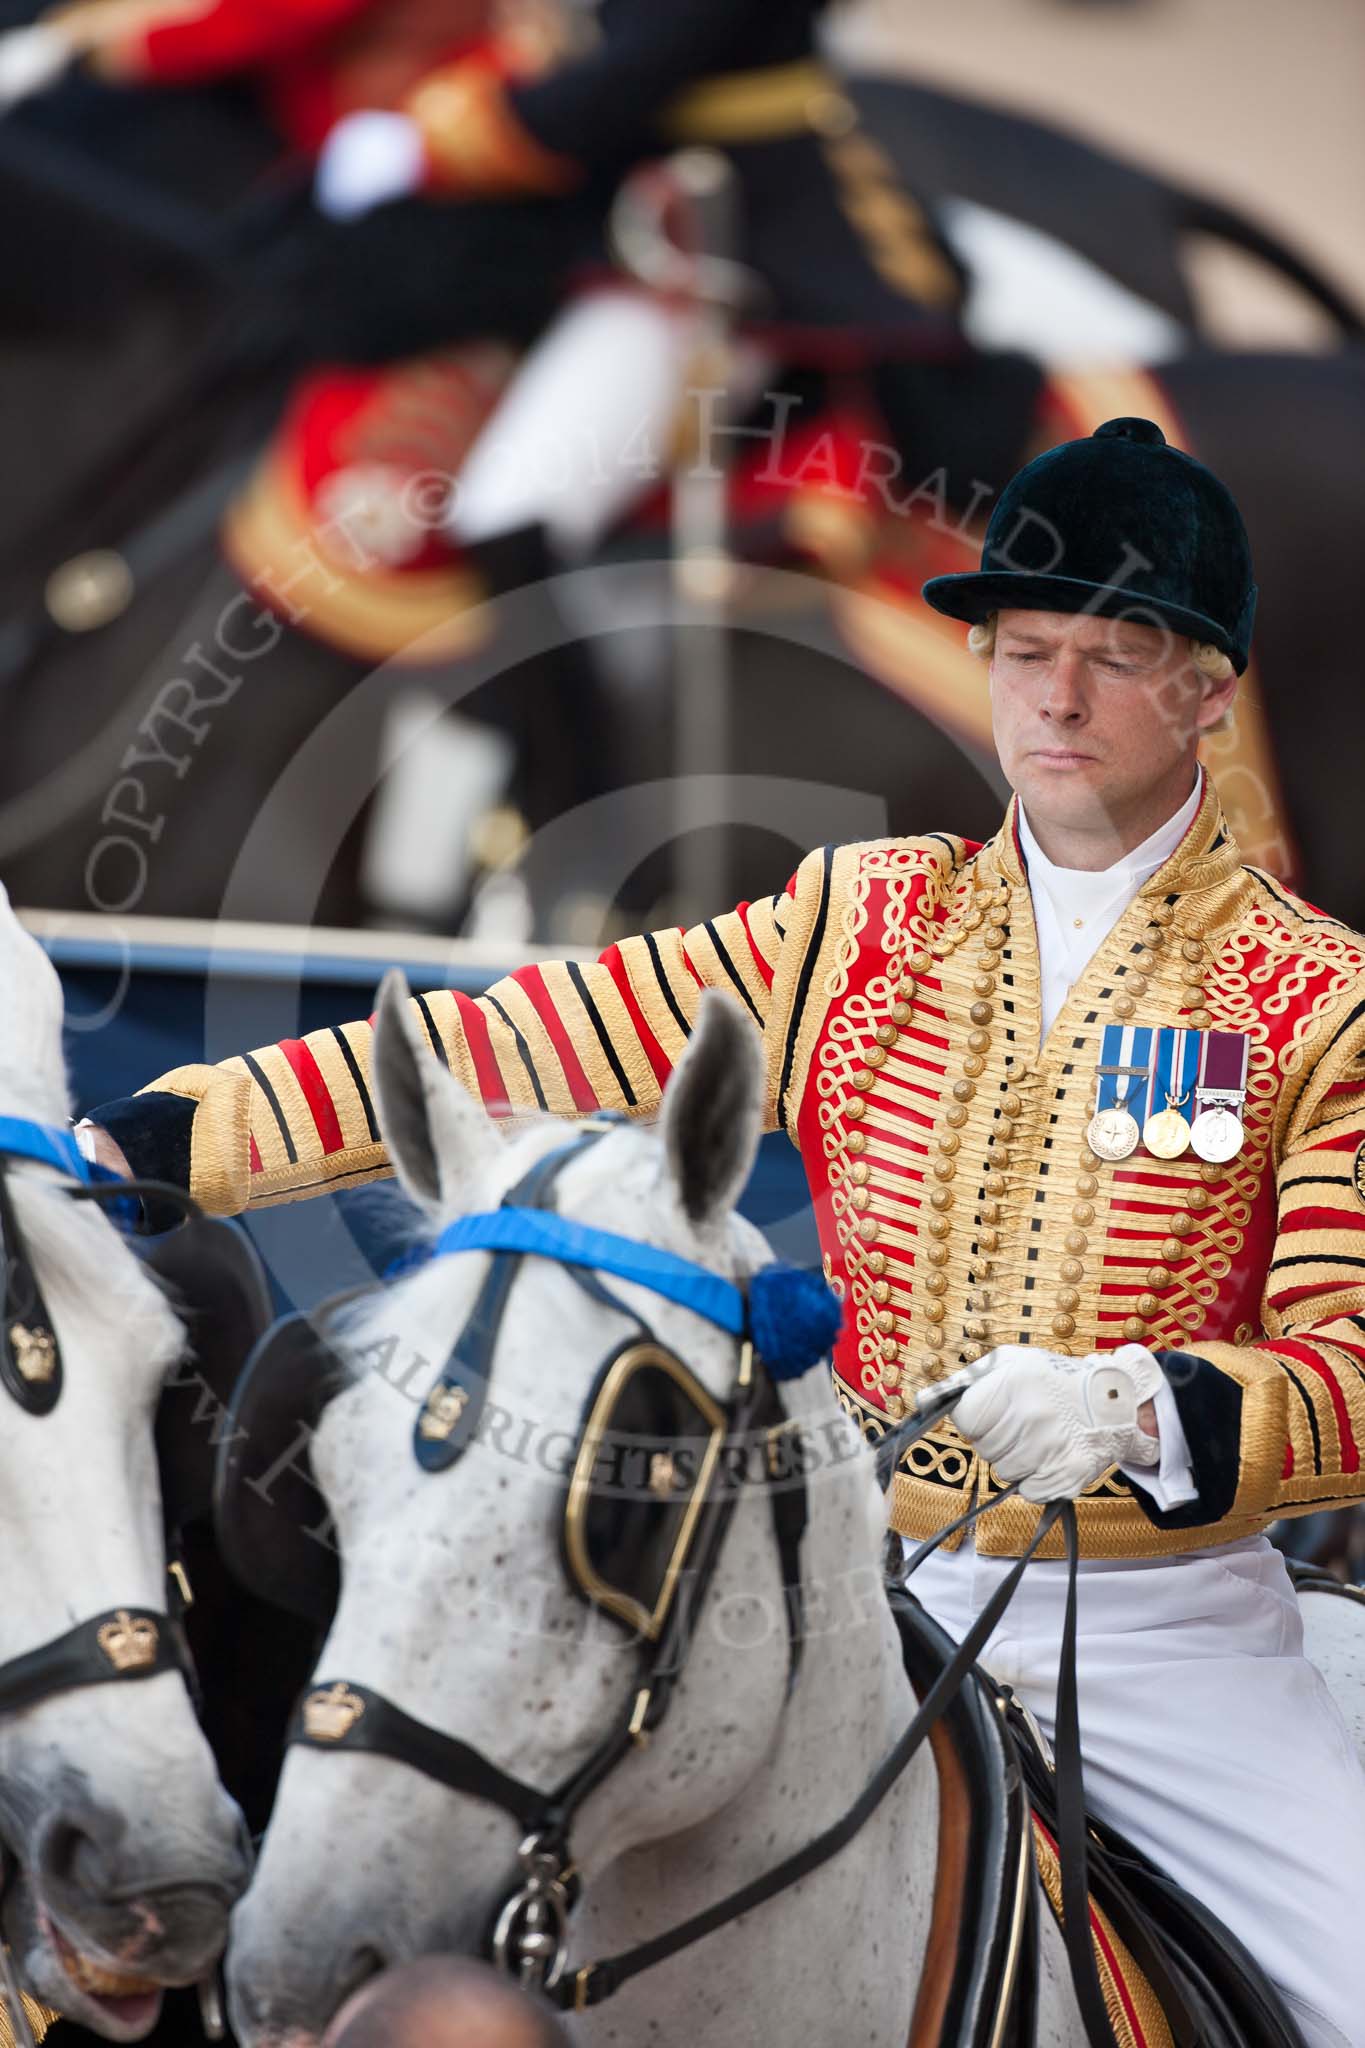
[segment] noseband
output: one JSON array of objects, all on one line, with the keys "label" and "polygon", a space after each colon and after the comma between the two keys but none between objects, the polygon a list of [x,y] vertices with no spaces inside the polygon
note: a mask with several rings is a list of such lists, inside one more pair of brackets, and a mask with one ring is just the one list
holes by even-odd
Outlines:
[{"label": "noseband", "polygon": [[[64,1367],[60,1343],[12,1202],[9,1174],[18,1163],[55,1169],[64,1178],[52,1184],[73,1200],[94,1202],[134,1221],[140,1196],[173,1202],[186,1216],[199,1216],[199,1209],[183,1191],[163,1183],[128,1181],[87,1161],[69,1131],[20,1118],[0,1117],[0,1253],[3,1257],[3,1310],[0,1319],[0,1385],[24,1412],[39,1419],[54,1411],[64,1391]],[[131,1605],[101,1612],[59,1636],[0,1665],[0,1715],[10,1715],[64,1692],[93,1684],[140,1681],[172,1669],[193,1675],[178,1614]]]}]

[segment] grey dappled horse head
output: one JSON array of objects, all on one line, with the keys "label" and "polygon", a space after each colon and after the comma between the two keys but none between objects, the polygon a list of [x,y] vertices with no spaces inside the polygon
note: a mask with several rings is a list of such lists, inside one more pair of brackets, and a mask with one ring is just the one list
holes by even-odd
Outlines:
[{"label": "grey dappled horse head", "polygon": [[[248,1862],[238,1811],[223,1793],[180,1672],[170,1668],[136,1683],[85,1684],[0,1715],[0,1848],[19,1868],[4,1901],[3,1928],[28,1991],[112,2040],[137,2039],[156,2017],[159,1985],[192,1982],[204,1973],[225,1943],[229,1907],[246,1882]],[[6,1174],[15,1212],[61,1351],[62,1391],[48,1413],[33,1413],[0,1389],[0,1536],[6,1568],[0,1612],[0,1666],[106,1610],[166,1608],[165,1561],[152,1421],[161,1382],[184,1342],[170,1304],[101,1209],[62,1194],[49,1169],[18,1166]],[[0,892],[0,1114],[50,1125],[64,1124],[68,1109],[61,1045],[62,999],[55,971]],[[115,1633],[108,1654],[137,1649]]]},{"label": "grey dappled horse head", "polygon": [[[560,1560],[567,1472],[600,1367],[623,1342],[623,1320],[548,1259],[527,1258],[512,1285],[494,1349],[484,1429],[451,1470],[423,1472],[414,1457],[414,1421],[488,1270],[486,1253],[436,1258],[366,1306],[335,1341],[353,1375],[322,1413],[312,1463],[337,1523],[343,1570],[339,1607],[316,1670],[320,1688],[343,1676],[462,1741],[535,1788],[557,1786],[593,1749],[633,1697],[640,1648],[628,1628],[584,1603]],[[572,1923],[574,1950],[595,1955],[681,1918],[794,1849],[848,1807],[912,1706],[879,1576],[883,1499],[822,1368],[780,1387],[781,1403],[829,1446],[828,1469],[812,1474],[802,1564],[813,1617],[797,1684],[788,1703],[789,1643],[772,1517],[762,1487],[737,1505],[668,1718],[590,1794],[574,1825],[573,1847],[585,1891]],[[479,1950],[514,1875],[520,1828],[505,1812],[378,1755],[292,1747],[254,1885],[235,1917],[228,1973],[236,2028],[251,2048],[310,2048],[347,1990],[382,1964],[429,1950]],[[834,2014],[855,1997],[862,2043],[901,2043],[928,1921],[935,1844],[936,1782],[928,1760],[908,1776],[845,1857],[764,1909],[759,1970],[752,1932],[726,1929],[575,2024],[590,2041],[720,2043],[837,2036]],[[666,1094],[659,1132],[621,1126],[563,1165],[553,1191],[560,1214],[675,1252],[735,1280],[767,1261],[762,1238],[733,1213],[760,1134],[758,1041],[737,1007],[711,995]],[[505,1139],[425,1048],[392,981],[381,995],[374,1067],[384,1135],[402,1182],[435,1223],[489,1208],[571,1132],[545,1119]],[[611,1285],[720,1401],[735,1384],[738,1343],[692,1312],[614,1278]],[[831,1956],[856,1923],[884,1963],[831,1971]]]}]

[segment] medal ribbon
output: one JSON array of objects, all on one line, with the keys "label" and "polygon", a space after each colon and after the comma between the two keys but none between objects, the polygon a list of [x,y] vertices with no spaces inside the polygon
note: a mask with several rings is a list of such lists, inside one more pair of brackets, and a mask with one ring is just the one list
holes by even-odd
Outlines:
[{"label": "medal ribbon", "polygon": [[1202,1098],[1210,1093],[1226,1093],[1245,1098],[1249,1062],[1250,1040],[1245,1034],[1221,1031],[1211,1031],[1203,1035],[1197,1092]]},{"label": "medal ribbon", "polygon": [[[1180,1027],[1162,1027],[1157,1031],[1153,1071],[1146,1095],[1145,1111],[1139,1118],[1141,1123],[1171,1107],[1190,1117],[1191,1112],[1184,1107],[1189,1101],[1199,1072],[1203,1046],[1202,1034]],[[1227,1037],[1234,1034],[1213,1034]]]},{"label": "medal ribbon", "polygon": [[1110,1024],[1103,1027],[1101,1042],[1100,1069],[1135,1068],[1135,1072],[1103,1071],[1098,1074],[1096,1111],[1122,1107],[1132,1113],[1135,1099],[1144,1092],[1151,1063],[1153,1032],[1151,1027]]}]

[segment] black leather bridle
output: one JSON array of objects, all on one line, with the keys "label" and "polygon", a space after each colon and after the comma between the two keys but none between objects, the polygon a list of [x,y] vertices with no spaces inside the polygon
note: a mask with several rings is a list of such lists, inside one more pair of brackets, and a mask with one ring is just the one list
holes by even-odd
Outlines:
[{"label": "black leather bridle", "polygon": [[[857,1799],[838,1821],[764,1874],[655,1938],[567,1973],[570,1916],[580,1890],[571,1847],[572,1824],[589,1795],[661,1725],[685,1663],[736,1503],[735,1488],[717,1489],[702,1505],[687,1558],[690,1597],[675,1604],[658,1639],[643,1648],[639,1677],[627,1705],[580,1768],[553,1790],[535,1787],[501,1769],[476,1748],[415,1719],[372,1689],[343,1679],[321,1680],[299,1704],[287,1740],[317,1749],[363,1751],[389,1757],[451,1789],[478,1798],[510,1815],[524,1831],[515,1876],[489,1930],[489,1951],[499,1967],[564,2010],[585,2010],[602,2002],[632,1978],[691,1946],[792,1886],[840,1852],[880,1807],[958,1693],[1037,1551],[1060,1522],[1073,1572],[1069,1629],[1074,1639],[1076,1524],[1072,1504],[1057,1502],[1045,1508],[1034,1535]],[[489,1384],[497,1335],[523,1251],[493,1248],[492,1269],[423,1411],[440,1413],[443,1396],[454,1403],[450,1446],[416,1436],[420,1461],[433,1471],[452,1463],[474,1439]],[[800,1548],[809,1509],[800,1470],[768,1488],[788,1613],[789,1693],[797,1678],[801,1653]],[[1088,1940],[1085,1885],[1084,1828],[1067,1797],[1063,1849],[1071,1848],[1067,1906],[1082,1930],[1071,1961],[1093,2048],[1114,2048]],[[727,1438],[744,1442],[762,1432],[771,1451],[788,1423],[772,1378],[746,1340],[729,1399],[722,1404]],[[593,1130],[545,1158],[504,1198],[504,1211],[550,1210],[555,1179],[565,1163],[601,1133]],[[591,1297],[648,1330],[591,1268],[559,1260]],[[500,1234],[486,1217],[469,1242],[496,1248]],[[940,1415],[932,1408],[907,1429],[910,1436],[932,1427]],[[505,1241],[535,1244],[536,1232],[517,1227]],[[953,1527],[965,1527],[985,1509],[981,1502]],[[1082,1996],[1080,1977],[1088,1971],[1094,1991]],[[1074,1655],[1070,1711],[1074,1722]]]},{"label": "black leather bridle", "polygon": [[[124,1180],[87,1163],[68,1132],[23,1119],[0,1117],[0,1257],[3,1261],[3,1308],[0,1312],[0,1385],[24,1412],[40,1418],[55,1411],[64,1389],[64,1366],[60,1342],[11,1198],[10,1173],[17,1164],[55,1168],[60,1178],[42,1182],[71,1198],[123,1210],[131,1221],[142,1198],[172,1203],[183,1216],[197,1218],[202,1212],[184,1191],[161,1182]],[[0,1664],[0,1716],[11,1715],[72,1690],[99,1684],[142,1682],[169,1670],[180,1671],[194,1697],[193,1667],[183,1625],[186,1585],[183,1571],[172,1558],[167,1579],[174,1592],[169,1611],[132,1604],[100,1612],[53,1639]],[[32,2038],[7,1946],[0,1939],[0,1987],[17,2040],[32,2048]],[[18,1862],[8,1845],[0,1841],[0,1907],[18,1873]]]},{"label": "black leather bridle", "polygon": [[[672,1601],[655,1639],[643,1645],[637,1682],[624,1709],[583,1764],[560,1785],[548,1791],[512,1777],[471,1746],[416,1720],[372,1689],[341,1679],[315,1685],[296,1710],[287,1740],[316,1748],[360,1750],[387,1756],[456,1791],[485,1800],[511,1815],[525,1831],[518,1857],[518,1876],[489,1933],[491,1952],[502,1968],[554,1998],[560,1993],[567,1957],[569,1915],[578,1892],[570,1848],[571,1825],[585,1801],[627,1755],[646,1744],[668,1711],[740,1493],[734,1485],[713,1484],[693,1521],[685,1563],[686,1584]],[[525,1254],[496,1250],[478,1299],[423,1410],[438,1413],[443,1389],[459,1396],[458,1423],[444,1441],[416,1429],[417,1454],[427,1469],[440,1470],[455,1462],[474,1438],[491,1379],[493,1353],[510,1291]],[[787,1419],[773,1381],[746,1340],[729,1400],[721,1404],[727,1440],[746,1446],[774,1444]],[[809,1508],[803,1479],[769,1491],[785,1587],[800,1587],[800,1546]],[[604,1133],[593,1129],[541,1160],[505,1197],[503,1211],[550,1210],[554,1184],[565,1163]],[[566,1264],[565,1269],[589,1297],[633,1323],[639,1340],[662,1352],[648,1325],[588,1268]],[[800,1616],[788,1602],[789,1685],[799,1670],[802,1639]]]},{"label": "black leather bridle", "polygon": [[[3,1258],[3,1309],[0,1321],[0,1385],[27,1414],[42,1417],[54,1411],[64,1391],[64,1366],[60,1342],[14,1208],[9,1175],[17,1163],[55,1167],[62,1178],[42,1182],[72,1199],[112,1208],[146,1199],[173,1203],[182,1216],[198,1218],[202,1211],[184,1191],[160,1182],[128,1180],[106,1174],[83,1159],[69,1133],[20,1119],[0,1118],[0,1254]],[[15,1713],[58,1694],[92,1684],[140,1681],[174,1668],[191,1679],[192,1669],[180,1619],[184,1608],[177,1597],[171,1612],[134,1605],[102,1611],[45,1644],[0,1664],[0,1715]],[[171,1571],[171,1582],[178,1592],[184,1581]]]}]

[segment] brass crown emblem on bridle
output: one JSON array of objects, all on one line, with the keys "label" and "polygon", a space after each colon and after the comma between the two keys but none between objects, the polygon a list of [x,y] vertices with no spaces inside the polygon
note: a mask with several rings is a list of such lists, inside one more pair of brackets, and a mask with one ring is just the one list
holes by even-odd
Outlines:
[{"label": "brass crown emblem on bridle", "polygon": [[465,1390],[438,1384],[428,1395],[418,1426],[421,1437],[431,1440],[445,1440],[453,1433],[468,1402],[468,1395]]},{"label": "brass crown emblem on bridle", "polygon": [[321,1742],[338,1742],[344,1739],[365,1712],[365,1701],[341,1680],[311,1694],[304,1703],[302,1717],[305,1732],[310,1739]]},{"label": "brass crown emblem on bridle", "polygon": [[97,1645],[118,1672],[144,1670],[156,1662],[159,1638],[156,1623],[145,1617],[134,1618],[127,1610],[119,1610],[113,1619],[102,1626],[97,1633]]},{"label": "brass crown emblem on bridle", "polygon": [[34,1383],[45,1383],[51,1379],[55,1370],[57,1357],[55,1340],[50,1331],[41,1328],[33,1329],[19,1322],[9,1325],[8,1337],[18,1371],[25,1380]]}]

